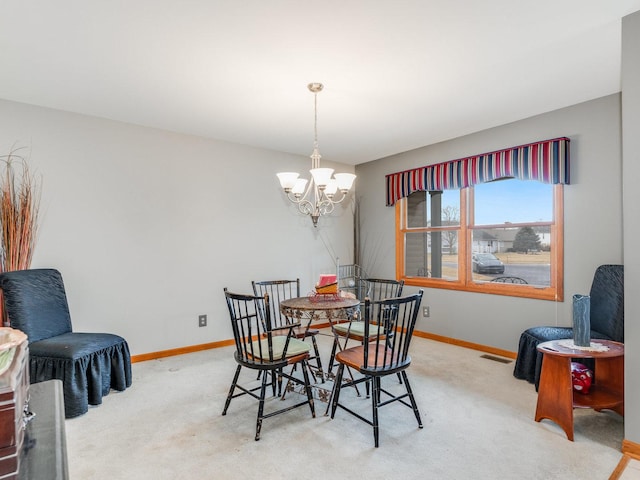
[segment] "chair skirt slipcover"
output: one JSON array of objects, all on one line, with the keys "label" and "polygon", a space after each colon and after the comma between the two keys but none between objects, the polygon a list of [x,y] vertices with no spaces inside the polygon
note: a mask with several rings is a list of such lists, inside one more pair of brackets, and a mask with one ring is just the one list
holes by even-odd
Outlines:
[{"label": "chair skirt slipcover", "polygon": [[[537,391],[541,370],[543,354],[537,350],[537,346],[541,343],[552,340],[573,339],[573,331],[571,327],[563,327],[541,326],[530,328],[522,333],[519,341],[518,354],[513,374],[516,378],[526,380],[530,383],[534,384]],[[608,337],[592,330],[591,335],[592,339],[601,339],[612,340]],[[581,359],[582,363],[586,363],[591,368],[593,367],[592,362],[588,359]]]},{"label": "chair skirt slipcover", "polygon": [[28,337],[29,346],[30,382],[36,383],[57,378],[63,382],[63,387],[66,419],[87,413],[89,405],[100,405],[104,395],[108,394],[111,388],[122,391],[129,387],[132,382],[130,354],[128,345],[124,338],[110,333],[87,333],[73,332],[68,304],[63,280],[59,271],[54,269],[32,269],[0,273],[0,288],[3,294],[5,310],[11,326],[24,332]]},{"label": "chair skirt slipcover", "polygon": [[30,356],[30,382],[35,383],[52,379],[62,379],[66,418],[72,418],[86,413],[89,405],[100,405],[103,397],[112,389],[122,391],[132,385],[132,378],[129,347],[127,343],[121,336],[105,333],[91,333],[71,332],[29,344]]}]

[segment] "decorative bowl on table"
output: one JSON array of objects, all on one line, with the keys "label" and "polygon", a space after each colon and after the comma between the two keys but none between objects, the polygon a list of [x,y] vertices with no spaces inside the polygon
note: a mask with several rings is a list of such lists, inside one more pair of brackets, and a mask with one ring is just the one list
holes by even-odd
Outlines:
[{"label": "decorative bowl on table", "polygon": [[4,373],[8,369],[11,364],[15,354],[16,347],[27,340],[27,335],[21,331],[10,327],[0,327],[0,375]]}]

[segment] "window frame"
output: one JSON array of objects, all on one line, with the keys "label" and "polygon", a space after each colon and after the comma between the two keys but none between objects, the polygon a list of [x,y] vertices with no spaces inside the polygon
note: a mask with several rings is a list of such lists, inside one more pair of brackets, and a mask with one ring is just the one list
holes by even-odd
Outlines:
[{"label": "window frame", "polygon": [[431,231],[430,227],[407,227],[407,197],[403,198],[396,202],[396,260],[396,279],[404,280],[405,285],[463,291],[555,301],[564,301],[564,193],[563,184],[553,184],[553,218],[550,224],[552,243],[551,250],[552,254],[550,268],[550,285],[546,287],[530,285],[517,285],[502,283],[480,282],[474,281],[471,266],[471,251],[473,227],[473,186],[460,189],[460,220],[458,248],[458,280],[452,280],[437,278],[409,276],[405,275],[405,233],[410,232]]}]

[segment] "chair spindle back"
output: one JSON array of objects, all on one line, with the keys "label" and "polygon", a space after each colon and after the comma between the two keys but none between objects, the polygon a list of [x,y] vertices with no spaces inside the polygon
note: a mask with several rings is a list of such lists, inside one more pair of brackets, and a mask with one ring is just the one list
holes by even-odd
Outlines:
[{"label": "chair spindle back", "polygon": [[366,288],[366,295],[369,300],[373,302],[389,298],[394,298],[401,297],[404,284],[404,280],[380,279],[368,278],[365,280]]},{"label": "chair spindle back", "polygon": [[269,295],[259,296],[231,293],[225,287],[225,295],[232,326],[236,348],[236,359],[240,364],[256,366],[262,364],[269,365],[279,361],[284,361],[284,354],[278,358],[274,358],[274,350],[270,310],[270,304]]},{"label": "chair spindle back", "polygon": [[252,281],[252,285],[255,296],[263,297],[268,294],[269,298],[270,314],[272,324],[274,328],[284,326],[291,323],[289,319],[281,313],[280,308],[281,301],[292,298],[300,297],[300,282],[297,278],[296,280],[280,280],[258,281]]},{"label": "chair spindle back", "polygon": [[[405,369],[410,363],[409,349],[415,326],[423,293],[422,289],[416,294],[403,297],[389,298],[373,302],[365,298],[365,327],[364,360],[363,371],[386,372]],[[384,326],[385,336],[369,336],[371,322]]]}]

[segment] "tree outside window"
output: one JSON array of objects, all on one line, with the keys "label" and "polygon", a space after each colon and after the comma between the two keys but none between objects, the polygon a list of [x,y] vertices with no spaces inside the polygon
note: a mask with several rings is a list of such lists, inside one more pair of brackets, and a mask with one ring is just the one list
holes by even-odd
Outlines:
[{"label": "tree outside window", "polygon": [[533,228],[528,226],[526,226],[519,229],[515,237],[513,244],[513,251],[522,253],[539,252],[541,249],[541,243],[540,238]]}]

